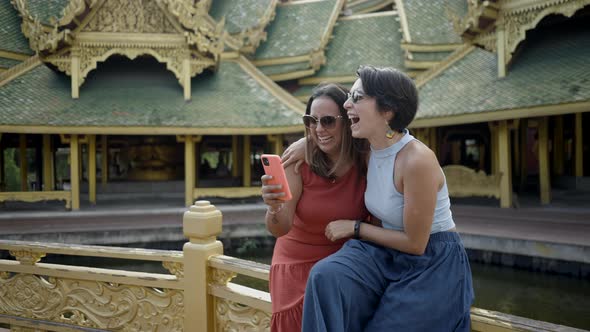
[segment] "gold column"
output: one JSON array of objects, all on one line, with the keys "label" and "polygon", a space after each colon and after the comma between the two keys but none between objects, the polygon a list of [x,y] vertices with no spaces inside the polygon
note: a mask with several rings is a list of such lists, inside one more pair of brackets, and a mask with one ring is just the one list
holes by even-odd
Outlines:
[{"label": "gold column", "polygon": [[499,170],[499,153],[498,144],[499,140],[498,135],[498,128],[496,124],[494,124],[490,123],[489,127],[491,135],[491,173],[493,174],[497,174]]},{"label": "gold column", "polygon": [[188,101],[191,100],[191,76],[190,59],[186,58],[188,59],[183,59],[182,66],[183,64],[182,71],[182,79],[180,79],[184,82],[183,86],[184,100]]},{"label": "gold column", "polygon": [[243,187],[250,187],[251,185],[251,171],[250,154],[251,150],[250,141],[250,136],[245,135],[244,137],[243,146]]},{"label": "gold column", "polygon": [[28,174],[27,153],[26,134],[19,134],[19,152],[20,164],[21,186],[21,191],[25,192],[28,191],[28,180],[27,182]]},{"label": "gold column", "polygon": [[548,137],[548,117],[543,117],[540,121],[538,129],[538,148],[539,170],[540,196],[541,200],[541,204],[549,204],[551,200],[551,186],[550,182],[549,161],[549,157],[548,150],[549,152]]},{"label": "gold column", "polygon": [[272,145],[272,149],[273,153],[280,156],[282,154],[283,150],[283,139],[282,135],[279,134],[275,135],[269,135],[271,134],[267,135],[267,139]]},{"label": "gold column", "polygon": [[195,176],[194,181],[195,187],[197,187],[199,182],[200,162],[201,162],[200,153],[200,139],[197,141],[195,141],[194,149],[195,151],[195,170],[194,174]]},{"label": "gold column", "polygon": [[70,140],[70,174],[72,206],[72,210],[80,210],[80,177],[79,173],[80,153],[80,149],[78,135],[72,134]]},{"label": "gold column", "polygon": [[521,119],[520,126],[520,142],[519,153],[521,154],[520,173],[520,190],[524,189],[528,175],[528,164],[527,151],[528,147],[527,143],[528,133],[528,119]]},{"label": "gold column", "polygon": [[97,192],[96,183],[96,135],[88,135],[88,167],[89,201],[92,205],[96,204],[96,190]]},{"label": "gold column", "polygon": [[82,181],[83,179],[83,154],[83,145],[85,142],[83,141],[87,141],[86,138],[88,136],[84,135],[80,135],[78,140],[79,148],[79,164],[78,162],[79,168],[79,180]]},{"label": "gold column", "polygon": [[237,177],[239,174],[239,154],[238,150],[239,148],[239,140],[238,136],[234,135],[232,137],[232,177]]},{"label": "gold column", "polygon": [[43,191],[51,191],[55,188],[54,167],[54,159],[52,146],[51,141],[51,135],[45,133],[43,136]]},{"label": "gold column", "polygon": [[5,173],[4,168],[5,170],[4,150],[1,139],[2,137],[2,133],[0,133],[0,191],[2,191],[3,190],[2,185],[5,185]]},{"label": "gold column", "polygon": [[553,138],[553,168],[554,174],[559,176],[564,174],[564,147],[563,124],[563,116],[560,115],[555,117],[554,131]]},{"label": "gold column", "polygon": [[582,113],[575,113],[575,140],[574,144],[575,148],[575,177],[583,177],[583,155],[582,157],[583,149],[583,135],[582,124],[583,120],[582,117]]},{"label": "gold column", "polygon": [[71,63],[70,61],[71,69],[71,94],[73,99],[79,99],[80,75],[80,58],[79,54],[80,54],[79,50],[75,48],[72,48],[71,53]]},{"label": "gold column", "polygon": [[108,179],[108,150],[107,135],[102,135],[101,138],[101,147],[102,151],[101,156],[101,181],[103,188],[106,186]]},{"label": "gold column", "polygon": [[499,172],[501,173],[500,190],[500,201],[502,208],[510,208],[512,203],[512,187],[511,160],[510,137],[510,131],[506,120],[500,121],[497,133],[498,138],[497,143],[498,162]]},{"label": "gold column", "polygon": [[193,197],[195,185],[195,175],[196,171],[195,164],[195,144],[191,136],[186,135],[185,140],[185,206],[191,206],[193,203]]}]

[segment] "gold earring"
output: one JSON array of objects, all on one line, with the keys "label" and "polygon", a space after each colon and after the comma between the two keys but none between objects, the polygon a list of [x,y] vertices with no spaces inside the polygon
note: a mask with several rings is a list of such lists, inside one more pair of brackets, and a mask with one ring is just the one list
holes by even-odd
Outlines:
[{"label": "gold earring", "polygon": [[392,139],[395,135],[395,133],[388,124],[386,124],[387,128],[388,128],[386,133],[386,137],[389,139]]}]

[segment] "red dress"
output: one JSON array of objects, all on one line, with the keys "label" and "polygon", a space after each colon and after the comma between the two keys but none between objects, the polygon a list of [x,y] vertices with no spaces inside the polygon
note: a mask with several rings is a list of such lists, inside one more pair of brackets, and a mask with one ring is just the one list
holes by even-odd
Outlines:
[{"label": "red dress", "polygon": [[312,172],[308,165],[304,163],[300,169],[303,187],[301,196],[297,205],[291,230],[285,235],[277,239],[274,249],[270,272],[270,291],[272,302],[272,308],[271,331],[279,332],[292,331],[301,331],[303,297],[309,272],[315,263],[340,249],[346,239],[335,242],[328,240],[325,236],[325,229],[329,222],[339,219],[365,219],[368,214],[364,204],[364,194],[366,186],[366,177],[359,174],[358,169],[354,166],[343,176],[337,179],[334,183],[330,180],[321,177]]}]

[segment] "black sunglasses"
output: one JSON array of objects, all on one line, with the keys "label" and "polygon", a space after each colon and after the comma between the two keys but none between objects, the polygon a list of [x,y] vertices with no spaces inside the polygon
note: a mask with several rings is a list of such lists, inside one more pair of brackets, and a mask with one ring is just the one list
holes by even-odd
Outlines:
[{"label": "black sunglasses", "polygon": [[351,99],[353,103],[357,103],[361,100],[365,98],[365,95],[362,94],[355,90],[351,93],[347,93],[348,99]]},{"label": "black sunglasses", "polygon": [[311,115],[304,115],[303,118],[303,122],[306,128],[316,128],[318,123],[319,122],[324,129],[332,129],[335,127],[337,119],[341,119],[344,117],[340,115],[338,116],[324,116],[318,119],[315,117]]}]

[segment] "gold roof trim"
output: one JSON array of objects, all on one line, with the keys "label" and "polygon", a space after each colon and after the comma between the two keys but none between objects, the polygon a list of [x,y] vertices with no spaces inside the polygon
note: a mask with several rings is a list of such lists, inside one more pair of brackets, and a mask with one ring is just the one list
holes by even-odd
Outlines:
[{"label": "gold roof trim", "polygon": [[230,61],[234,61],[238,63],[244,71],[245,71],[260,84],[269,91],[291,109],[296,112],[303,115],[305,112],[305,107],[292,95],[283,89],[279,86],[269,77],[265,75],[257,69],[255,65],[244,57],[240,56],[237,60],[228,60]]},{"label": "gold roof trim", "polygon": [[400,18],[400,25],[402,30],[403,38],[402,42],[409,43],[411,43],[411,39],[409,27],[406,14],[405,13],[405,9],[404,4],[402,0],[395,0],[395,7],[397,11]]},{"label": "gold roof trim", "polygon": [[26,60],[32,56],[30,55],[19,53],[2,50],[0,50],[0,57],[9,59],[13,60],[22,61]]},{"label": "gold roof trim", "polygon": [[357,78],[356,75],[348,75],[344,76],[321,77],[314,77],[304,78],[297,81],[301,85],[308,85],[317,84],[325,82],[332,83],[350,83],[355,82]]},{"label": "gold roof trim", "polygon": [[[272,75],[267,76],[276,81],[281,81],[300,78],[312,75],[326,62],[325,49],[332,36],[333,29],[345,3],[345,0],[337,0],[321,38],[319,47],[306,54],[296,56],[266,59],[255,60],[251,62],[256,66],[262,67],[263,66],[287,64],[309,61],[310,69],[296,71]],[[279,6],[296,5],[318,2],[318,0],[305,0],[303,1],[291,2],[278,4]]]},{"label": "gold roof trim", "polygon": [[237,34],[231,35],[225,31],[224,36],[226,45],[237,51],[249,54],[254,53],[261,42],[266,40],[267,36],[266,28],[270,21],[274,20],[276,14],[275,10],[279,0],[271,0],[270,5],[255,26],[247,29]]},{"label": "gold roof trim", "polygon": [[464,44],[421,44],[401,43],[401,48],[406,51],[423,52],[450,52],[454,51]]},{"label": "gold roof trim", "polygon": [[419,118],[413,121],[409,127],[414,128],[439,127],[443,126],[476,123],[505,120],[536,117],[541,116],[552,116],[587,112],[590,107],[590,101],[575,103],[567,103],[511,109],[456,115],[447,115],[436,117],[423,119]]},{"label": "gold roof trim", "polygon": [[398,14],[396,10],[390,10],[392,11],[387,11],[372,13],[368,13],[356,14],[347,16],[343,16],[339,17],[339,21],[353,20],[358,19],[362,19],[372,17],[373,17],[394,16]]},{"label": "gold roof trim", "polygon": [[0,73],[0,88],[16,78],[24,74],[33,69],[42,63],[37,55],[30,57],[24,61]]},{"label": "gold roof trim", "polygon": [[[203,128],[181,127],[140,127],[118,126],[101,127],[97,126],[80,127],[72,126],[30,126],[8,125],[0,125],[0,132],[9,133],[48,134],[74,134],[117,135],[260,135],[273,134],[300,133],[304,131],[303,124],[299,125],[275,127],[255,128],[227,127]],[[298,102],[302,107],[302,104]]]},{"label": "gold roof trim", "polygon": [[475,49],[475,46],[469,44],[465,44],[459,48],[446,58],[435,66],[428,70],[416,76],[415,81],[417,87],[419,88],[424,85],[429,81],[440,74],[447,69],[453,64],[464,57]]}]

